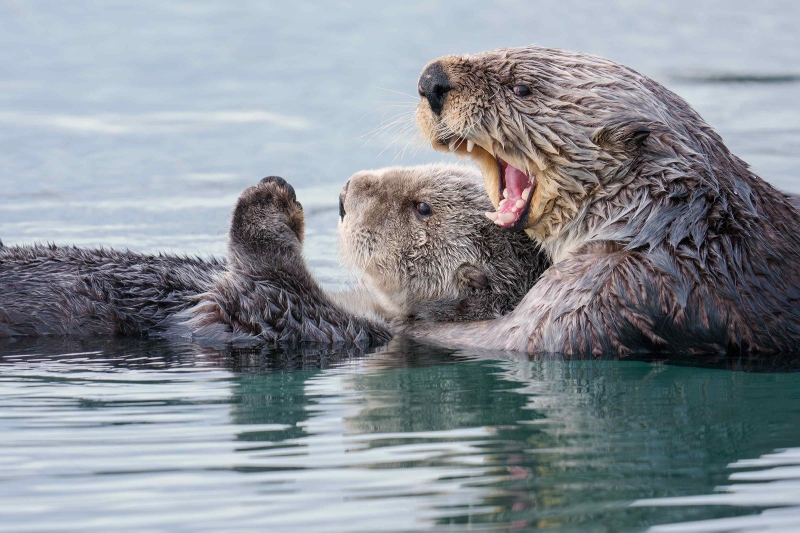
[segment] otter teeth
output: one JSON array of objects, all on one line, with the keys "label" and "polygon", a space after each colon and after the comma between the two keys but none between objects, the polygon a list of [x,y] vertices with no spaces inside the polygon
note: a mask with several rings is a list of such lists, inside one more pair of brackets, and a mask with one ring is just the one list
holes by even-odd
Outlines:
[{"label": "otter teeth", "polygon": [[460,145],[466,143],[466,148],[468,152],[472,152],[475,145],[474,141],[458,137],[454,137],[448,144],[448,147],[451,152],[455,152]]}]

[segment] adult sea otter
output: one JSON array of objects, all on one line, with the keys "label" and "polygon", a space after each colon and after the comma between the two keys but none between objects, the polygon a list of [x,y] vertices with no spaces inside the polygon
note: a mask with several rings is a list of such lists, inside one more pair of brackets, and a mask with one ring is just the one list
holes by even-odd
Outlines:
[{"label": "adult sea otter", "polygon": [[512,313],[499,319],[465,324],[421,324],[409,329],[410,334],[450,344],[572,355],[644,352],[762,354],[800,350],[800,213],[788,198],[753,173],[746,163],[731,153],[718,135],[684,100],[651,79],[608,59],[577,52],[531,46],[491,51],[469,56],[447,56],[430,63],[420,76],[417,121],[435,148],[472,157],[481,169],[487,191],[496,209],[485,215],[509,231],[524,229],[549,255],[554,263]]}]

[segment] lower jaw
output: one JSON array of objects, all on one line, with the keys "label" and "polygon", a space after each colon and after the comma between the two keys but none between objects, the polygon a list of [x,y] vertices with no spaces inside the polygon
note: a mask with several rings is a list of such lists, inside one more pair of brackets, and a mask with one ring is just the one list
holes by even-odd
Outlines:
[{"label": "lower jaw", "polygon": [[[441,151],[454,153],[459,156],[466,156],[473,160],[481,171],[487,193],[492,202],[497,208],[495,212],[490,212],[485,215],[499,226],[512,231],[518,231],[530,226],[530,212],[537,186],[536,176],[528,176],[508,164],[498,156],[475,143],[458,137],[454,137],[446,140],[438,140],[433,142],[434,148]],[[515,217],[510,220],[506,215],[506,221],[499,222],[492,214],[508,213],[511,209],[500,207],[503,200],[503,190],[508,187],[504,180],[504,166],[517,172],[517,179],[523,174],[530,182],[524,186],[519,186],[519,179],[517,180],[516,195],[508,194],[515,203],[520,199],[519,192],[530,186],[530,193],[524,204],[514,211]]]}]

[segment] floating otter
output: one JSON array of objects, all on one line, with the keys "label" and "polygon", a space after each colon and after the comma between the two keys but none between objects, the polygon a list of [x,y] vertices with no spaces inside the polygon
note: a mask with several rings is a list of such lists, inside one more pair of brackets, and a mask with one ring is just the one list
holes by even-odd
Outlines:
[{"label": "floating otter", "polygon": [[[340,257],[343,265],[359,270],[368,293],[382,316],[407,317],[420,321],[459,321],[500,316],[514,308],[549,264],[544,254],[536,247],[531,247],[524,232],[503,232],[481,215],[492,207],[480,185],[481,179],[477,172],[460,166],[429,165],[417,167],[396,167],[356,173],[345,186],[340,198]],[[520,266],[529,267],[531,271],[519,270]]]},{"label": "floating otter", "polygon": [[[348,183],[341,197],[342,235],[359,239],[357,247],[344,243],[347,259],[369,272],[369,286],[381,287],[380,299],[373,298],[368,288],[348,294],[327,294],[310,274],[302,257],[304,215],[293,188],[282,179],[272,176],[245,190],[238,200],[231,221],[227,259],[222,261],[163,255],[148,255],[104,249],[91,250],[57,246],[7,247],[0,249],[0,336],[119,334],[147,334],[186,337],[209,343],[311,342],[332,345],[347,344],[374,345],[390,339],[389,322],[395,320],[458,320],[492,317],[512,309],[528,288],[514,291],[508,278],[520,271],[532,271],[522,277],[529,287],[545,267],[544,256],[536,251],[523,251],[524,234],[506,233],[477,215],[492,207],[483,193],[478,174],[459,167],[432,166],[359,173]],[[397,256],[452,238],[455,232],[461,232],[460,245],[426,254],[410,268],[397,268],[405,259]],[[397,230],[422,202],[432,211],[407,233]],[[426,287],[425,276],[434,272],[440,275]],[[488,239],[500,243],[486,253]],[[389,253],[380,246],[392,241]],[[376,204],[375,198],[382,198],[386,205]]]},{"label": "floating otter", "polygon": [[447,56],[429,64],[420,76],[417,121],[436,149],[470,156],[479,165],[495,211],[486,215],[502,228],[525,230],[551,257],[553,264],[510,316],[487,322],[452,325],[424,324],[409,330],[413,335],[455,344],[525,351],[532,354],[551,352],[573,355],[643,352],[757,354],[798,351],[800,347],[800,213],[791,200],[754,174],[684,100],[649,78],[609,60],[581,53],[532,46],[492,51],[471,56]]}]

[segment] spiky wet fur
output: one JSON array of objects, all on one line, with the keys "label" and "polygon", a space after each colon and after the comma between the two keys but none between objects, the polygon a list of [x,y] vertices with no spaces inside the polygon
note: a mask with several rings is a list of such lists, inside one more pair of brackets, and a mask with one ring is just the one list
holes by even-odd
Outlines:
[{"label": "spiky wet fur", "polygon": [[265,178],[259,185],[248,189],[240,196],[233,214],[229,235],[228,262],[225,272],[216,278],[211,288],[197,297],[197,304],[178,316],[196,339],[216,341],[221,339],[237,343],[255,340],[289,344],[303,342],[337,345],[344,344],[370,345],[388,340],[390,336],[385,325],[351,314],[335,304],[312,277],[302,256],[302,243],[304,235],[304,217],[301,204],[297,202],[293,188],[280,178]]},{"label": "spiky wet fur", "polygon": [[0,248],[0,337],[17,336],[113,334],[139,334],[159,328],[168,318],[191,305],[191,298],[208,289],[216,276],[225,270],[221,261],[168,255],[148,255],[109,249],[87,249],[50,245],[28,246],[11,246]]},{"label": "spiky wet fur", "polygon": [[[244,191],[237,201],[230,226],[227,259],[223,261],[163,255],[146,255],[125,251],[37,245],[0,247],[0,337],[52,335],[144,334],[190,338],[206,344],[304,343],[365,346],[389,340],[389,320],[459,320],[487,318],[512,308],[525,293],[502,288],[510,283],[506,277],[518,270],[529,272],[523,278],[529,287],[544,267],[542,254],[517,245],[523,236],[504,233],[498,227],[487,233],[485,219],[467,218],[477,222],[468,239],[498,239],[493,257],[481,252],[478,264],[489,276],[487,288],[469,288],[464,266],[473,256],[456,247],[465,261],[460,261],[452,254],[418,256],[418,269],[386,269],[383,277],[401,276],[382,285],[402,286],[404,278],[416,286],[425,280],[418,273],[454,270],[452,278],[439,278],[433,290],[393,294],[396,304],[379,305],[373,293],[360,289],[344,294],[325,293],[313,278],[301,254],[305,219],[292,187],[280,178],[270,177]],[[422,167],[405,171],[410,190],[423,182],[431,196],[453,205],[452,210],[474,215],[488,206],[475,172],[449,167]],[[382,236],[376,243],[389,242],[388,227],[377,220],[362,219],[364,232]],[[375,254],[379,261],[392,260],[384,252],[402,254],[401,248],[360,249],[360,254]],[[376,190],[404,196],[393,179],[373,184]],[[434,242],[436,227],[428,226],[428,234]],[[349,222],[355,219],[358,209],[354,207]],[[401,213],[389,211],[384,214],[401,217]]]},{"label": "spiky wet fur", "polygon": [[247,344],[267,342],[286,344],[309,342],[334,345],[345,344],[367,345],[389,340],[387,325],[359,317],[342,310],[329,299],[310,274],[302,257],[304,215],[291,187],[281,178],[265,178],[261,183],[244,191],[237,201],[229,233],[229,247],[226,262],[165,255],[147,255],[103,249],[93,250],[54,246],[8,247],[0,249],[0,336],[39,335],[152,334],[163,336],[187,337],[209,344],[226,343]]},{"label": "spiky wet fur", "polygon": [[[514,312],[498,321],[456,326],[419,326],[415,335],[483,347],[570,354],[625,353],[643,351],[739,353],[797,352],[800,348],[800,213],[789,199],[753,173],[745,162],[730,153],[720,137],[684,100],[652,80],[610,60],[580,53],[533,46],[439,59],[452,86],[439,117],[422,100],[416,114],[422,130],[440,150],[451,136],[476,141],[475,159],[483,171],[488,193],[497,204],[497,179],[489,162],[496,153],[525,172],[536,174],[537,184],[526,231],[548,252],[554,263]],[[518,98],[511,88],[526,84],[532,94]]]},{"label": "spiky wet fur", "polygon": [[[461,321],[496,317],[511,311],[549,264],[545,255],[531,244],[524,233],[504,231],[482,215],[493,208],[483,191],[481,175],[473,169],[454,165],[426,165],[414,167],[395,167],[360,172],[351,177],[342,195],[346,214],[340,222],[340,256],[343,264],[361,271],[363,281],[384,313],[427,321]],[[432,210],[430,217],[419,216],[414,205],[425,202]]]}]

